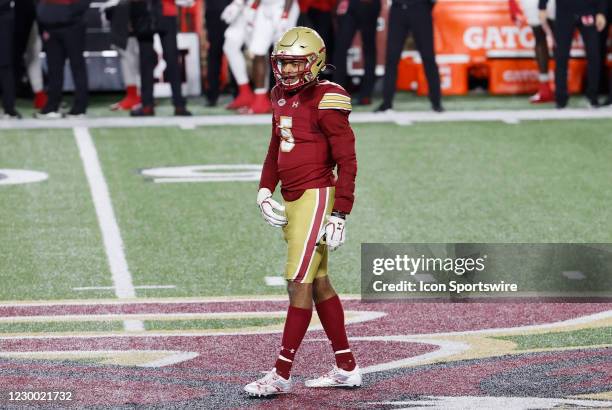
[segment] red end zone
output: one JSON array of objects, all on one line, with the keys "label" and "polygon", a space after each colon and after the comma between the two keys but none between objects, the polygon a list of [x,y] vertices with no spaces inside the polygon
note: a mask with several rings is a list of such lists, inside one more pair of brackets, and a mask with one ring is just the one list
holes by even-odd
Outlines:
[{"label": "red end zone", "polygon": [[[279,348],[282,326],[233,330],[221,335],[190,330],[111,334],[36,335],[0,336],[0,378],[2,405],[7,404],[7,391],[71,391],[76,405],[160,404],[169,407],[226,408],[269,405],[304,408],[304,403],[316,403],[317,408],[389,407],[408,401],[445,403],[444,398],[466,396],[471,400],[537,400],[558,400],[552,404],[564,404],[563,400],[584,400],[587,394],[604,394],[612,391],[612,351],[602,346],[542,351],[513,351],[507,342],[500,342],[496,335],[563,331],[593,326],[608,326],[612,313],[612,304],[558,304],[396,303],[362,303],[351,300],[344,303],[349,321],[364,320],[348,325],[347,330],[358,361],[365,374],[363,387],[357,390],[309,390],[302,386],[304,378],[319,375],[333,366],[333,355],[323,330],[309,330],[298,354],[293,374],[296,384],[292,394],[274,399],[253,400],[243,394],[241,387],[271,367]],[[286,301],[175,302],[159,303],[72,304],[41,306],[0,305],[0,317],[3,321],[37,317],[46,319],[106,315],[147,320],[147,315],[216,314],[263,314],[285,311]],[[588,402],[594,405],[612,404],[604,400]]]}]

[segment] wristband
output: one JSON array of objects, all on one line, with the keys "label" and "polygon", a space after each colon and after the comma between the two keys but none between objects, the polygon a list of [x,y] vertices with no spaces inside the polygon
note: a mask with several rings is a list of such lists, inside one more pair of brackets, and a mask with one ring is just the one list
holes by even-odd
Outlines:
[{"label": "wristband", "polygon": [[333,210],[335,211],[332,211],[331,216],[338,217],[342,219],[346,219],[346,214],[343,212],[337,211]]}]

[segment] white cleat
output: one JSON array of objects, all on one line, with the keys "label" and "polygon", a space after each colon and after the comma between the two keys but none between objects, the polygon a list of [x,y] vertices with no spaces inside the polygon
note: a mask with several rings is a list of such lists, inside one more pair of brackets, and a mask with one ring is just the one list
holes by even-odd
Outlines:
[{"label": "white cleat", "polygon": [[359,367],[357,366],[351,371],[346,371],[334,365],[334,368],[326,374],[316,379],[307,380],[304,384],[308,387],[316,388],[337,387],[360,387],[362,383],[362,376]]},{"label": "white cleat", "polygon": [[244,389],[249,395],[259,397],[289,393],[291,390],[291,378],[285,379],[276,373],[276,369],[274,368],[263,377],[245,386]]}]

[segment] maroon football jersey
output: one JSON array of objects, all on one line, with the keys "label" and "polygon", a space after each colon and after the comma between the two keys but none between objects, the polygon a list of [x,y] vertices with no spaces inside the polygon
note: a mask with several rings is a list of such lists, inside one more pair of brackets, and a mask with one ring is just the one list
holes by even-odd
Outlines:
[{"label": "maroon football jersey", "polygon": [[[273,191],[280,179],[283,198],[289,202],[298,199],[306,189],[336,186],[334,210],[350,213],[354,199],[354,186],[357,167],[354,135],[348,121],[348,116],[351,110],[350,96],[340,85],[327,81],[318,81],[295,92],[286,92],[279,87],[274,87],[271,93],[273,111],[272,134],[270,145],[263,169],[260,187],[265,187]],[[332,172],[336,166],[338,177]]]}]

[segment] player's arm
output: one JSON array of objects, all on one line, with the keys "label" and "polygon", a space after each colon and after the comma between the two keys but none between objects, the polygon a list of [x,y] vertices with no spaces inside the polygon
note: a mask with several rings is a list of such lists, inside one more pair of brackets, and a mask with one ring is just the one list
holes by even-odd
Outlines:
[{"label": "player's arm", "polygon": [[598,0],[597,5],[596,16],[596,28],[598,32],[602,32],[606,27],[606,23],[607,23],[606,19],[608,3],[606,0]]},{"label": "player's arm", "polygon": [[338,92],[324,95],[319,105],[319,126],[328,139],[330,144],[332,157],[337,165],[337,176],[334,206],[332,213],[327,219],[327,223],[319,234],[319,239],[324,237],[326,244],[331,251],[335,250],[345,242],[346,237],[345,228],[346,216],[351,212],[354,201],[355,182],[357,171],[357,164],[355,148],[355,137],[349,123],[348,118],[351,108],[350,97]]},{"label": "player's arm", "polygon": [[337,165],[337,177],[334,207],[334,211],[347,215],[351,212],[354,200],[355,181],[357,172],[357,164],[355,146],[355,137],[352,129],[349,123],[348,118],[350,111],[350,98],[348,101],[347,109],[321,109],[319,112],[319,126],[328,139],[330,144],[332,157]]},{"label": "player's arm", "polygon": [[287,220],[285,216],[280,213],[284,213],[284,207],[271,197],[279,181],[277,160],[279,151],[280,139],[277,134],[277,124],[273,117],[272,126],[272,133],[269,145],[268,152],[264,161],[257,198],[257,203],[264,219],[271,225],[277,227],[281,227],[287,224]]}]

